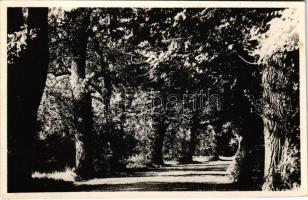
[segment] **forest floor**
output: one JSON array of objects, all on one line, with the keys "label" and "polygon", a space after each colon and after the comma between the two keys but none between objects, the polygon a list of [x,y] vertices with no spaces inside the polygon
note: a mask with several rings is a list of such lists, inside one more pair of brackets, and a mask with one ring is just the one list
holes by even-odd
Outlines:
[{"label": "forest floor", "polygon": [[[61,183],[66,183],[69,191],[207,191],[236,190],[236,186],[234,184],[232,175],[228,174],[227,169],[233,160],[227,159],[222,159],[215,161],[210,161],[204,157],[193,158],[195,162],[192,164],[180,164],[170,161],[165,163],[165,165],[158,168],[136,171],[128,176],[121,177],[96,178],[85,181],[78,182],[74,181],[74,175],[72,171],[47,173],[34,172],[33,177],[40,182],[47,179],[57,181]],[[66,191],[63,187],[60,189]],[[40,191],[44,189],[41,187]]]}]

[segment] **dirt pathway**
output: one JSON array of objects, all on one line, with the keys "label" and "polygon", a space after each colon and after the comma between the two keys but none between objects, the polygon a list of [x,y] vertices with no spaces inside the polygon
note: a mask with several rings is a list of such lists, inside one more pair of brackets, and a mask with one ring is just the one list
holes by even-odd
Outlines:
[{"label": "dirt pathway", "polygon": [[234,184],[232,175],[228,174],[227,169],[230,165],[232,161],[230,160],[220,160],[218,161],[204,161],[193,164],[179,164],[170,162],[166,162],[167,165],[156,169],[152,169],[144,171],[138,171],[127,177],[96,178],[87,181],[77,182],[73,181],[72,175],[63,174],[61,175],[56,173],[50,174],[35,174],[36,178],[45,178],[57,180],[70,181],[74,186],[74,190],[83,191],[191,191],[236,190],[236,188]]},{"label": "dirt pathway", "polygon": [[129,177],[103,178],[99,178],[81,182],[75,182],[75,185],[79,187],[84,187],[93,190],[131,190],[143,191],[162,190],[207,190],[210,188],[214,189],[221,188],[222,191],[224,186],[232,185],[233,179],[231,175],[227,174],[227,169],[231,162],[232,161],[209,161],[204,163],[192,164],[173,164],[144,172],[136,172],[133,176]]}]

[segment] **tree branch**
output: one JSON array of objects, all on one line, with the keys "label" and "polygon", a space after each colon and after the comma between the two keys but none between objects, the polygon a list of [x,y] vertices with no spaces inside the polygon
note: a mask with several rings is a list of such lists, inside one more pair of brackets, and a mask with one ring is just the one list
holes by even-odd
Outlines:
[{"label": "tree branch", "polygon": [[258,65],[260,64],[256,63],[248,61],[244,58],[242,58],[244,57],[240,55],[237,51],[231,50],[231,53],[229,54],[236,54],[241,60],[247,64],[252,65]]},{"label": "tree branch", "polygon": [[55,76],[55,77],[66,76],[66,75],[70,76],[72,74],[69,72],[63,72],[57,73],[50,71],[46,72]]}]

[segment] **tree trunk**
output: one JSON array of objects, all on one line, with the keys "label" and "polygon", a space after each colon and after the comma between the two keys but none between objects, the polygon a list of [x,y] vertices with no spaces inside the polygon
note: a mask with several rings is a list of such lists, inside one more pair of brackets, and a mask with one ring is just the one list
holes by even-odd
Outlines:
[{"label": "tree trunk", "polygon": [[75,145],[76,149],[75,164],[75,169],[77,176],[78,180],[86,179],[90,178],[93,174],[94,170],[93,166],[92,153],[92,146],[93,144],[91,140],[92,134],[92,126],[93,122],[92,109],[92,100],[90,92],[88,90],[88,86],[86,76],[86,55],[88,39],[88,35],[87,30],[90,20],[90,13],[86,13],[84,17],[80,23],[80,28],[74,31],[75,40],[72,46],[72,51],[74,58],[72,62],[71,69],[70,83],[72,88],[73,94],[74,117],[77,125],[77,129],[75,135]]},{"label": "tree trunk", "polygon": [[[27,48],[24,55],[13,64],[8,65],[8,150],[8,192],[27,191],[31,185],[29,182],[31,178],[32,162],[34,152],[34,140],[37,123],[37,112],[43,92],[47,75],[47,71],[49,59],[48,40],[48,8],[29,8],[28,23],[28,29],[36,29],[38,35],[33,40],[27,39]],[[8,26],[13,28],[8,31],[17,31],[16,28],[20,26],[20,19],[16,21],[16,20],[8,18]],[[7,10],[10,14],[11,7]],[[19,8],[16,12],[21,12]],[[19,18],[23,15],[19,13]]]},{"label": "tree trunk", "polygon": [[[264,183],[262,187],[262,190],[270,191],[274,190],[289,189],[293,187],[293,182],[288,175],[286,170],[287,166],[291,163],[295,163],[297,158],[296,157],[292,157],[288,154],[288,150],[290,150],[290,146],[291,140],[283,135],[277,135],[277,131],[278,132],[282,131],[279,127],[283,126],[283,124],[266,118],[264,118],[265,132],[264,130],[265,136],[265,155],[264,178]],[[282,134],[286,134],[283,131]]]},{"label": "tree trunk", "polygon": [[187,125],[191,128],[190,129],[189,141],[183,141],[182,144],[182,157],[180,158],[180,162],[187,163],[192,163],[193,161],[193,155],[195,154],[196,148],[197,126],[198,128],[198,113],[194,113],[191,120],[190,125]]},{"label": "tree trunk", "polygon": [[[264,177],[264,182],[261,190],[271,191],[286,187],[284,185],[289,184],[290,180],[284,180],[287,175],[285,169],[289,162],[294,163],[294,158],[289,156],[287,152],[289,148],[290,139],[284,135],[286,134],[280,127],[284,126],[283,124],[270,119],[263,117],[264,124],[265,130],[264,129],[265,154]],[[280,133],[278,136],[277,132]]]},{"label": "tree trunk", "polygon": [[76,164],[75,169],[79,179],[84,179],[89,177],[93,173],[92,156],[91,158],[92,151],[91,144],[93,118],[92,113],[92,103],[91,94],[87,90],[85,81],[86,80],[80,77],[83,77],[78,68],[81,68],[73,61],[71,71],[71,84],[73,91],[73,95],[74,99],[73,100],[75,120],[77,125],[77,129],[75,134],[76,150]]},{"label": "tree trunk", "polygon": [[151,163],[154,164],[158,165],[162,165],[164,164],[163,157],[163,144],[165,136],[165,133],[168,127],[168,125],[164,122],[160,120],[156,122],[154,120],[154,124],[155,123],[153,127],[154,129],[154,138],[152,150],[152,158]]},{"label": "tree trunk", "polygon": [[191,134],[189,146],[189,150],[187,160],[187,162],[193,162],[193,155],[195,154],[196,148],[196,140],[197,134],[198,118],[198,114],[194,114],[192,119],[191,130]]},{"label": "tree trunk", "polygon": [[18,8],[8,8],[7,12],[8,24],[7,28],[7,32],[10,33],[10,34],[20,30],[20,27],[24,25],[24,21],[22,12],[22,8],[20,7]]},{"label": "tree trunk", "polygon": [[[298,83],[298,76],[296,76],[296,68],[292,71],[284,69],[285,65],[283,63],[298,62],[298,50],[293,52],[283,53],[279,53],[272,55],[268,62],[269,64],[263,69],[262,82],[264,87],[263,91],[264,109],[263,113],[264,133],[265,156],[264,171],[264,183],[262,187],[263,190],[274,190],[289,189],[293,187],[293,183],[298,183],[299,180],[295,180],[296,178],[287,177],[293,172],[289,171],[288,173],[284,170],[286,165],[295,164],[300,158],[296,155],[287,154],[287,150],[294,145],[299,147],[299,141],[290,144],[291,138],[296,138],[299,133],[299,117],[297,113],[298,107],[299,96],[295,96],[296,92],[293,88],[293,81]],[[294,64],[298,67],[298,63]]]},{"label": "tree trunk", "polygon": [[191,134],[189,144],[189,148],[187,154],[186,158],[185,156],[185,161],[188,163],[192,163],[193,161],[193,155],[195,154],[196,140],[196,132],[194,131],[196,131],[193,127],[191,130]]},{"label": "tree trunk", "polygon": [[85,179],[91,176],[93,172],[92,153],[93,153],[92,148],[92,143],[91,139],[92,135],[92,117],[91,98],[90,94],[84,94],[84,96],[79,99],[75,99],[75,106],[79,108],[77,108],[76,116],[78,125],[77,124],[78,129],[75,135],[76,149],[76,166],[75,168],[79,179]]},{"label": "tree trunk", "polygon": [[281,157],[281,138],[277,137],[276,132],[278,123],[274,121],[267,118],[263,118],[264,126],[264,135],[265,155],[264,176],[264,183],[262,187],[262,190],[275,190],[275,181],[277,181],[275,177],[275,170],[277,170]]},{"label": "tree trunk", "polygon": [[105,93],[104,92],[105,96],[105,113],[108,121],[109,119],[110,121],[110,104],[112,93],[112,84],[109,70],[106,66],[107,69],[102,69],[106,71],[103,74],[104,79]]}]

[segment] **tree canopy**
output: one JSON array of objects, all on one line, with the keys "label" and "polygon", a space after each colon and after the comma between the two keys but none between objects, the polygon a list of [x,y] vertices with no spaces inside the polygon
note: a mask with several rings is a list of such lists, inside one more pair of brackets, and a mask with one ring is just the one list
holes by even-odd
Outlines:
[{"label": "tree canopy", "polygon": [[[235,153],[239,158],[239,172],[246,175],[238,175],[239,187],[244,187],[248,183],[264,190],[289,189],[300,185],[299,150],[299,36],[298,17],[295,9],[271,8],[89,8],[66,9],[59,8],[49,8],[48,16],[49,60],[46,85],[38,112],[39,127],[35,141],[44,153],[35,155],[41,160],[60,160],[63,164],[77,168],[87,153],[92,155],[87,161],[93,168],[93,176],[105,176],[114,175],[130,167],[158,167],[164,164],[164,160],[171,159],[186,163],[192,162],[194,155],[214,155],[218,136],[231,141],[227,151]],[[8,35],[8,63],[15,63],[27,50],[27,45],[36,37],[37,29],[27,29],[26,23],[21,30]],[[70,149],[68,153],[51,151],[56,146],[62,149]],[[241,140],[241,150],[236,150],[236,140]]]}]

